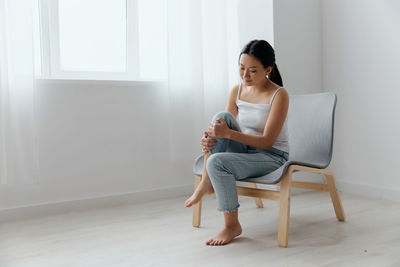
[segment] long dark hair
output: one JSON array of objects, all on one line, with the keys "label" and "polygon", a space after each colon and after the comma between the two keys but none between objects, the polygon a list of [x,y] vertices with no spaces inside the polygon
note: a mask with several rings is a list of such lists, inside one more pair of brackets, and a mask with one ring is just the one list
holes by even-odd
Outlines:
[{"label": "long dark hair", "polygon": [[242,50],[239,56],[239,60],[242,54],[248,54],[253,56],[259,60],[263,64],[264,68],[271,66],[272,70],[268,78],[273,82],[283,87],[283,84],[281,76],[277,66],[275,62],[275,53],[272,47],[267,41],[263,40],[253,40],[246,44]]}]

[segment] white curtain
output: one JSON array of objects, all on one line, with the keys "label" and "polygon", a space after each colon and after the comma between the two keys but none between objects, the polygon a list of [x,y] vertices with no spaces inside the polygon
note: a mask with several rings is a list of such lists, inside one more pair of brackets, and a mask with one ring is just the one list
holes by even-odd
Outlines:
[{"label": "white curtain", "polygon": [[34,184],[38,182],[38,159],[36,151],[35,138],[34,107],[34,72],[33,49],[33,30],[32,9],[33,5],[31,0],[0,0],[0,116],[0,176],[1,184]]},{"label": "white curtain", "polygon": [[170,159],[174,161],[183,160],[191,160],[201,152],[200,139],[203,133],[207,129],[212,116],[217,112],[225,109],[230,88],[239,81],[238,67],[238,56],[240,52],[238,30],[238,0],[168,0],[168,75],[169,109]]}]

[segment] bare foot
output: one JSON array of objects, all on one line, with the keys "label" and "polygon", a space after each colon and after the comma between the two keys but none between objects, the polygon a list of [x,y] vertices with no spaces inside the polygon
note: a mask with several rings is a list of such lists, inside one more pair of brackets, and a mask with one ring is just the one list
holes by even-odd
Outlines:
[{"label": "bare foot", "polygon": [[202,182],[201,182],[196,189],[192,196],[185,201],[185,205],[186,207],[190,207],[200,201],[204,194],[213,194],[214,192],[214,190],[211,184],[212,183]]},{"label": "bare foot", "polygon": [[238,236],[242,233],[242,229],[240,224],[237,224],[237,225],[229,227],[225,226],[223,230],[215,236],[206,242],[206,245],[215,246],[219,246],[228,244],[233,239],[237,236]]}]

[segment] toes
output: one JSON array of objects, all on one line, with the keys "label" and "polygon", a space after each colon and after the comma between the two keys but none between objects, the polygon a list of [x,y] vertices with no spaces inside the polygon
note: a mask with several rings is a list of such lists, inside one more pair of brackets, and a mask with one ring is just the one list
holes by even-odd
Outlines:
[{"label": "toes", "polygon": [[206,244],[206,245],[215,246],[220,246],[225,245],[229,242],[227,242],[224,240],[219,240],[211,239],[207,241]]},{"label": "toes", "polygon": [[188,207],[192,206],[193,202],[192,198],[190,198],[185,201],[185,206]]}]

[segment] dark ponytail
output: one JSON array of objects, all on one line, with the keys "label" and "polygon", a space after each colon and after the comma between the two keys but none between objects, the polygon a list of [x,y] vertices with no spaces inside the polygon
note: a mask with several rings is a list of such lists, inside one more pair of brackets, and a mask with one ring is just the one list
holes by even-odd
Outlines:
[{"label": "dark ponytail", "polygon": [[276,84],[280,85],[278,86],[283,86],[282,78],[281,77],[280,73],[276,64],[274,63],[273,69],[272,70],[269,76],[269,79]]},{"label": "dark ponytail", "polygon": [[275,53],[272,47],[267,41],[263,40],[253,40],[246,44],[242,50],[239,56],[243,54],[247,54],[251,55],[260,60],[264,67],[265,68],[271,66],[272,70],[269,76],[270,80],[280,86],[283,86],[283,84],[281,76],[277,66],[275,62]]}]

